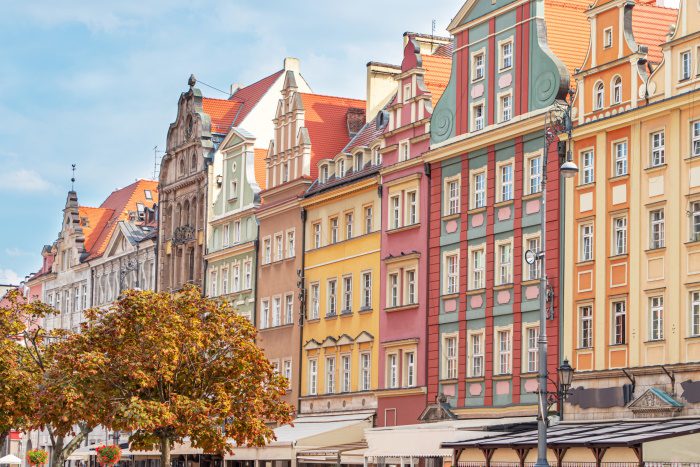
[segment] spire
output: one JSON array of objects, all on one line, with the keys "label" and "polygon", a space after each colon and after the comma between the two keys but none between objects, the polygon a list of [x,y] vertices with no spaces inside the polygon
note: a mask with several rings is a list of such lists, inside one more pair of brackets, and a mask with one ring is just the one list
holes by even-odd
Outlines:
[{"label": "spire", "polygon": [[76,168],[76,164],[74,162],[72,165],[72,169],[71,186],[71,191],[74,191],[74,184],[76,180],[75,175]]}]

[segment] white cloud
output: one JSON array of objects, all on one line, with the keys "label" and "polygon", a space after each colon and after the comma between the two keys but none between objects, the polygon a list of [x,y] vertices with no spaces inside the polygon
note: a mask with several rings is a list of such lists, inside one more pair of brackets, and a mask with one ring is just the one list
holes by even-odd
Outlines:
[{"label": "white cloud", "polygon": [[20,277],[16,272],[10,269],[0,269],[0,284],[4,284],[19,285],[22,279]]},{"label": "white cloud", "polygon": [[43,192],[52,189],[52,184],[46,180],[34,170],[18,169],[19,170],[8,171],[0,173],[0,191],[19,192]]}]

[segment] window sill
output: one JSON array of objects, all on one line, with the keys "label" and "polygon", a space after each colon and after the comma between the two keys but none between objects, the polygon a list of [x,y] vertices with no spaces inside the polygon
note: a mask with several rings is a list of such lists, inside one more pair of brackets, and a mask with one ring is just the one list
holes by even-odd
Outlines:
[{"label": "window sill", "polygon": [[578,191],[586,190],[587,189],[591,189],[595,187],[595,180],[594,182],[584,183],[583,183],[576,185],[575,189]]},{"label": "window sill", "polygon": [[327,320],[339,318],[337,314],[328,315],[328,314],[324,316],[324,319]]},{"label": "window sill", "polygon": [[512,283],[501,284],[493,287],[493,290],[497,291],[509,289],[513,288],[514,284],[511,282]]},{"label": "window sill", "polygon": [[341,317],[345,317],[352,316],[352,310],[342,310],[340,314]]},{"label": "window sill", "polygon": [[583,352],[587,351],[591,352],[593,351],[593,347],[577,347],[575,350],[579,352]]},{"label": "window sill", "polygon": [[471,216],[472,215],[483,213],[487,211],[487,207],[485,206],[483,207],[477,208],[473,208],[469,210],[468,210],[467,214]]},{"label": "window sill", "polygon": [[485,293],[486,289],[484,288],[480,288],[478,289],[472,289],[467,291],[466,294],[467,296],[478,295]]},{"label": "window sill", "polygon": [[438,381],[442,384],[454,384],[458,383],[458,378],[448,378],[446,379],[441,379]]},{"label": "window sill", "polygon": [[660,247],[654,248],[649,248],[643,251],[647,252],[645,253],[663,252],[665,251],[666,247],[664,246]]},{"label": "window sill", "polygon": [[662,339],[650,339],[643,341],[646,344],[665,343],[665,338],[660,338]]},{"label": "window sill", "polygon": [[696,245],[700,245],[700,238],[696,239],[698,240],[690,240],[684,243],[686,245],[691,246]]},{"label": "window sill", "polygon": [[626,181],[629,179],[629,175],[627,172],[626,174],[618,175],[613,176],[609,178],[609,181],[613,182],[614,181]]},{"label": "window sill", "polygon": [[465,379],[466,382],[471,383],[483,382],[485,381],[485,377],[483,376],[472,376],[470,377],[465,378]]},{"label": "window sill", "polygon": [[524,286],[540,285],[540,279],[527,279],[529,280],[525,280],[521,281],[521,285]]},{"label": "window sill", "polygon": [[505,206],[512,205],[514,202],[513,198],[508,200],[500,201],[496,202],[493,206],[496,208],[499,208]]},{"label": "window sill", "polygon": [[452,293],[448,294],[444,294],[439,297],[443,300],[445,300],[457,298],[459,297],[459,293]]},{"label": "window sill", "polygon": [[623,253],[619,254],[612,254],[607,258],[610,260],[616,260],[627,259],[628,257],[628,253]]},{"label": "window sill", "polygon": [[651,173],[659,171],[662,171],[668,167],[669,166],[665,163],[655,166],[648,166],[643,170],[647,173]]},{"label": "window sill", "polygon": [[320,318],[309,318],[304,321],[307,323],[315,323],[320,322]]},{"label": "window sill", "polygon": [[526,195],[523,195],[521,199],[524,201],[533,200],[531,199],[541,198],[542,192],[541,191],[530,193]]},{"label": "window sill", "polygon": [[592,259],[590,260],[580,260],[575,264],[578,266],[586,266],[593,265],[595,262],[596,261]]},{"label": "window sill", "polygon": [[284,324],[276,326],[269,326],[265,328],[261,328],[260,331],[265,332],[263,331],[274,330],[278,330],[284,328],[288,328],[293,326],[293,323],[287,323],[289,324]]},{"label": "window sill", "polygon": [[628,344],[626,343],[612,343],[608,345],[610,346],[608,347],[613,348],[626,348]]},{"label": "window sill", "polygon": [[410,304],[391,307],[389,307],[385,308],[385,312],[389,313],[402,311],[416,309],[419,307],[418,303],[413,303],[415,304]]},{"label": "window sill", "polygon": [[391,234],[412,230],[417,229],[419,228],[421,224],[419,223],[414,223],[416,224],[412,224],[396,228],[390,229],[389,228],[386,232],[387,234]]},{"label": "window sill", "polygon": [[513,378],[512,372],[507,374],[503,374],[493,375],[492,379],[495,381],[504,380],[509,380]]},{"label": "window sill", "polygon": [[458,213],[447,215],[442,215],[444,216],[440,219],[443,221],[446,221],[455,220],[460,218],[461,214],[459,211]]},{"label": "window sill", "polygon": [[684,338],[687,340],[700,340],[700,335],[696,335],[692,336],[688,336]]}]

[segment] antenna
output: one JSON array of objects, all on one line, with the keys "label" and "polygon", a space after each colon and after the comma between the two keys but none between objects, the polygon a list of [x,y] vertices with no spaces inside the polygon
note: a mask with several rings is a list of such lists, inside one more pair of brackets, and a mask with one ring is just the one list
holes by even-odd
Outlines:
[{"label": "antenna", "polygon": [[153,147],[154,155],[153,180],[157,180],[159,175],[159,171],[160,165],[158,158],[158,154],[165,152],[160,150],[159,150],[157,145]]},{"label": "antenna", "polygon": [[71,185],[71,191],[74,191],[74,184],[76,180],[75,175],[76,168],[76,164],[74,163],[70,166],[72,166],[72,170]]},{"label": "antenna", "polygon": [[431,53],[434,53],[436,49],[435,48],[435,35],[436,25],[436,21],[437,20],[433,19],[431,25]]}]

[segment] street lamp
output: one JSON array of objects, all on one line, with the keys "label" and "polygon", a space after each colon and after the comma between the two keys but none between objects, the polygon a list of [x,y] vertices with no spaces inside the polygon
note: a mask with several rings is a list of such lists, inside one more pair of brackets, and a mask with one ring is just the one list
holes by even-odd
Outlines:
[{"label": "street lamp", "polygon": [[568,359],[565,359],[562,364],[558,369],[559,382],[561,389],[561,393],[568,393],[568,389],[571,387],[574,370],[570,365]]},{"label": "street lamp", "polygon": [[[553,294],[550,294],[545,261],[546,249],[546,234],[547,230],[546,219],[546,190],[549,147],[553,142],[559,142],[559,135],[565,133],[569,136],[567,143],[571,145],[572,125],[572,120],[571,116],[573,92],[569,91],[569,101],[557,100],[545,115],[543,158],[541,182],[540,252],[527,251],[525,260],[529,263],[536,261],[540,261],[540,316],[538,346],[538,453],[535,467],[549,467],[547,456],[547,415],[552,394],[547,391],[548,378],[547,361],[547,336],[546,329],[548,313],[548,299],[554,300]],[[570,178],[576,175],[578,168],[572,159],[570,145],[564,163],[560,167],[560,175],[564,178]],[[570,385],[573,369],[569,372],[570,367],[566,361],[566,367],[563,364],[558,372],[563,371]],[[557,399],[559,395],[557,390]]]}]

